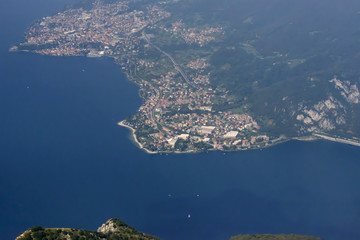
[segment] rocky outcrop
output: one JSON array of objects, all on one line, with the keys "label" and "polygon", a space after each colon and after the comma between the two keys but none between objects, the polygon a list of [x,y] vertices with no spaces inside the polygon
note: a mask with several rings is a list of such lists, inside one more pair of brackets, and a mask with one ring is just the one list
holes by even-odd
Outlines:
[{"label": "rocky outcrop", "polygon": [[360,94],[358,88],[356,84],[351,85],[350,81],[341,81],[335,77],[329,82],[334,83],[336,89],[338,89],[343,97],[345,98],[347,102],[354,104],[358,104],[360,101]]},{"label": "rocky outcrop", "polygon": [[97,230],[97,232],[100,232],[105,234],[112,233],[113,233],[119,230],[113,219],[111,219],[105,223],[100,227]]},{"label": "rocky outcrop", "polygon": [[306,126],[302,128],[302,130],[306,129],[307,132],[312,132],[318,130],[331,130],[335,129],[339,125],[343,125],[346,123],[345,116],[345,109],[343,105],[338,100],[331,96],[324,100],[323,100],[312,106],[307,106],[299,105],[299,113],[296,117],[296,120],[301,122]]}]

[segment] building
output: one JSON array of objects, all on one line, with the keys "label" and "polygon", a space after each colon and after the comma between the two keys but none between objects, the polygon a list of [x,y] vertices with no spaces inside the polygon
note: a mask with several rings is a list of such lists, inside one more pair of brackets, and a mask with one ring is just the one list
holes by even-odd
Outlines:
[{"label": "building", "polygon": [[225,138],[234,139],[238,136],[239,132],[237,131],[231,131],[227,133],[222,137]]},{"label": "building", "polygon": [[167,141],[171,147],[174,147],[177,141],[177,138],[171,138],[167,140]]},{"label": "building", "polygon": [[199,130],[197,131],[201,134],[206,135],[212,134],[216,127],[214,126],[201,126]]},{"label": "building", "polygon": [[175,137],[177,139],[188,140],[189,138],[189,134],[182,134]]}]

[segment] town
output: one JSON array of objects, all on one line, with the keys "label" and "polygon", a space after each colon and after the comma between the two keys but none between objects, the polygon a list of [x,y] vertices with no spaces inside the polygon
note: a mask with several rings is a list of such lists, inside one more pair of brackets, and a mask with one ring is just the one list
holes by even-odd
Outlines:
[{"label": "town", "polygon": [[[171,34],[172,38],[179,38],[190,46],[195,45],[203,47],[215,40],[219,34],[223,34],[224,30],[221,26],[206,26],[202,28],[188,28],[180,21],[172,22],[168,28],[158,23],[166,19],[170,21],[171,14],[165,10],[165,6],[176,1],[164,1],[157,4],[149,4],[136,11],[131,4],[136,1],[122,1],[106,4],[99,0],[93,4],[92,9],[86,10],[82,8],[66,10],[53,16],[44,18],[29,29],[26,35],[26,41],[18,46],[16,50],[24,50],[52,56],[68,56],[109,57],[114,59],[116,63],[120,64],[130,80],[139,85],[140,89],[140,95],[144,100],[143,104],[135,115],[123,120],[118,124],[132,129],[134,138],[141,148],[151,153],[166,152],[195,152],[213,150],[222,150],[227,151],[266,147],[272,143],[273,139],[262,133],[259,125],[247,112],[239,113],[215,110],[216,102],[231,102],[227,91],[220,89],[213,89],[211,85],[211,73],[207,70],[210,65],[206,58],[199,57],[188,62],[181,62],[153,42],[157,37],[155,33],[150,34],[146,31],[157,29]],[[152,56],[147,55],[146,51],[152,51]],[[161,67],[160,60],[164,62]]]}]

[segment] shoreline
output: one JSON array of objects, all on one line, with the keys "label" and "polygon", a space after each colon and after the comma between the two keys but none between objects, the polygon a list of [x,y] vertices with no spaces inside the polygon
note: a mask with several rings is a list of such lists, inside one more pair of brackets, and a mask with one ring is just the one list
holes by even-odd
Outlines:
[{"label": "shoreline", "polygon": [[131,137],[132,139],[140,149],[144,151],[149,154],[156,154],[160,152],[157,152],[151,151],[145,148],[138,140],[135,133],[135,129],[130,126],[126,125],[124,122],[124,120],[121,121],[116,124],[123,127],[124,127],[131,130]]},{"label": "shoreline", "polygon": [[297,137],[290,138],[292,139],[290,140],[295,140],[307,142],[315,141],[319,139],[320,138],[312,135],[309,136]]},{"label": "shoreline", "polygon": [[313,135],[317,137],[318,138],[334,142],[350,145],[360,147],[360,142],[355,141],[353,140],[337,137],[328,136],[320,133],[314,133]]},{"label": "shoreline", "polygon": [[[313,133],[312,135],[308,136],[288,138],[281,139],[281,140],[265,146],[263,147],[259,147],[249,148],[241,150],[236,151],[255,150],[259,149],[268,148],[274,146],[293,140],[308,142],[310,142],[318,140],[325,140],[333,142],[345,144],[360,147],[360,142],[357,142],[352,140],[336,137],[327,136],[319,133]],[[138,140],[135,133],[135,129],[129,126],[124,123],[124,120],[121,121],[117,123],[120,126],[127,128],[131,130],[131,138],[136,144],[139,148],[149,154],[172,154],[170,153],[179,154],[193,154],[200,153],[202,152],[192,151],[183,151],[185,152],[177,151],[161,152],[155,151],[151,151],[144,147]],[[211,149],[205,152],[210,152],[215,151],[220,149]],[[236,152],[234,151],[225,151],[221,150],[219,151],[228,152]]]}]

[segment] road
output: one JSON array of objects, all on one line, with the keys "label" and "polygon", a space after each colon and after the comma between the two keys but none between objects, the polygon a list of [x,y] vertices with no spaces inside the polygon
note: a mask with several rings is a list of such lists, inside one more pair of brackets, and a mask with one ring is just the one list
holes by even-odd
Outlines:
[{"label": "road", "polygon": [[152,46],[166,56],[170,59],[173,64],[175,69],[179,72],[184,80],[189,86],[194,87],[195,87],[191,82],[185,73],[181,68],[180,66],[171,55],[161,49],[157,46],[152,43],[149,38],[144,31],[142,31],[142,35],[145,40],[146,40],[148,44]]},{"label": "road", "polygon": [[[155,105],[151,108],[150,108],[148,113],[147,114],[149,120],[156,126],[158,125],[163,126],[163,125],[158,122],[157,121],[155,117],[155,109],[158,107],[160,99],[161,99],[161,94],[159,90],[160,89],[155,88],[150,82],[146,81],[140,77],[137,73],[137,69],[136,64],[132,63],[134,67],[134,71],[133,72],[136,78],[138,78],[143,84],[148,86],[152,91],[154,95]],[[132,76],[132,72],[130,69],[130,73]]]}]

